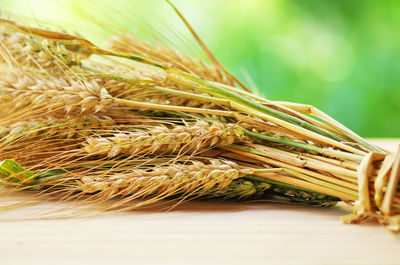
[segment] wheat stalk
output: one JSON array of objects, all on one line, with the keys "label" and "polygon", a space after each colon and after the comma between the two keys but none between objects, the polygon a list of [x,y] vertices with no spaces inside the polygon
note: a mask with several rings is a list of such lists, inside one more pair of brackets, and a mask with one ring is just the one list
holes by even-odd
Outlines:
[{"label": "wheat stalk", "polygon": [[112,50],[120,52],[137,54],[150,59],[172,65],[178,69],[190,73],[192,73],[210,80],[222,83],[229,85],[233,85],[233,80],[222,73],[218,68],[213,65],[208,65],[204,62],[200,60],[197,62],[189,56],[184,54],[180,54],[172,49],[159,43],[158,45],[152,45],[144,40],[140,40],[131,35],[126,35],[122,36],[114,36],[108,40],[108,47]]}]

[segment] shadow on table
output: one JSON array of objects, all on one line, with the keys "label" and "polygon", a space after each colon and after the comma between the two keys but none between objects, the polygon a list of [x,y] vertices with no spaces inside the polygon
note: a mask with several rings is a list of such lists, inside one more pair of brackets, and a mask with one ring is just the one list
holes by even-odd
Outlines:
[{"label": "shadow on table", "polygon": [[[164,200],[148,205],[127,210],[122,208],[115,208],[104,211],[104,209],[111,208],[118,200],[110,200],[109,202],[97,203],[90,205],[79,205],[79,202],[57,202],[51,198],[47,200],[34,201],[29,195],[23,194],[15,196],[1,199],[0,216],[0,221],[37,220],[50,219],[62,219],[83,218],[103,216],[111,216],[137,214],[146,215],[162,213],[231,213],[249,211],[257,212],[260,211],[280,211],[283,213],[292,213],[301,212],[312,215],[327,216],[332,216],[332,218],[337,218],[351,212],[351,207],[341,202],[336,206],[328,208],[314,206],[310,206],[298,203],[277,201],[275,200],[250,201],[227,201],[201,200],[191,199],[186,201],[174,200]],[[142,201],[133,201],[136,203]],[[9,205],[4,207],[7,203]]]}]

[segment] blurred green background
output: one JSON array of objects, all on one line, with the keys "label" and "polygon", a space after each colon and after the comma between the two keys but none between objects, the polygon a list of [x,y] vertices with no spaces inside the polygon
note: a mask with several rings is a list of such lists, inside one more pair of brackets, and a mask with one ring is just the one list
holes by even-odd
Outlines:
[{"label": "blurred green background", "polygon": [[[272,100],[289,101],[314,105],[332,116],[364,137],[400,137],[400,1],[393,0],[381,1],[356,1],[340,0],[332,1],[310,0],[294,1],[272,0],[173,0],[175,4],[185,15],[222,63],[235,74],[252,87],[256,87],[260,94]],[[123,26],[135,32],[135,27],[140,24],[132,22],[141,16],[147,21],[154,24],[159,31],[169,36],[168,26],[160,24],[159,16],[165,20],[167,25],[175,29],[186,39],[191,37],[163,0],[115,0],[111,1],[103,0],[92,1],[72,0],[59,1],[53,0],[2,0],[0,6],[3,10],[55,23],[70,23],[70,27],[97,41],[101,41],[103,37],[101,33],[107,26],[114,27]],[[104,23],[104,27],[95,27],[98,22]]]}]

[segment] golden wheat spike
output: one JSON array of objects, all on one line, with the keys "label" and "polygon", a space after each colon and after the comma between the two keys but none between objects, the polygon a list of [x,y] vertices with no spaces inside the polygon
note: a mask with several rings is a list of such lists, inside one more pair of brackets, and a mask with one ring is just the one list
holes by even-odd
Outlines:
[{"label": "golden wheat spike", "polygon": [[30,72],[23,69],[15,68],[10,68],[4,66],[0,68],[0,95],[4,95],[12,99],[16,107],[32,105],[37,106],[42,106],[50,111],[55,110],[63,109],[68,113],[77,110],[83,112],[87,111],[92,112],[98,112],[106,106],[112,103],[112,98],[106,89],[99,86],[95,80],[85,80],[71,76],[53,76],[49,77],[40,73]]},{"label": "golden wheat spike", "polygon": [[194,195],[204,193],[214,187],[223,188],[230,184],[233,180],[245,175],[239,170],[239,166],[233,162],[214,159],[212,159],[207,162],[203,162],[194,160],[186,161],[185,164],[175,164],[168,166],[155,167],[150,169],[137,169],[119,174],[104,177],[98,176],[84,176],[76,182],[78,185],[76,189],[86,193],[90,193],[101,192],[104,197],[119,195],[130,195],[135,194],[141,197],[152,196],[172,196],[179,193],[184,194],[190,194]]},{"label": "golden wheat spike", "polygon": [[199,122],[190,124],[175,126],[171,128],[163,126],[157,126],[144,131],[139,131],[126,134],[117,134],[112,137],[96,137],[88,138],[84,148],[87,153],[97,155],[103,154],[109,157],[114,157],[121,154],[126,155],[135,155],[161,153],[167,154],[180,153],[192,153],[199,150],[216,146],[230,145],[236,142],[240,142],[244,137],[243,130],[239,126],[232,124],[226,124],[215,122],[211,124],[204,122]]},{"label": "golden wheat spike", "polygon": [[26,35],[15,31],[5,26],[0,26],[0,62],[3,62],[7,64],[11,67],[28,67],[35,68],[43,72],[49,72],[53,75],[59,75],[69,70],[69,68],[80,64],[81,56],[73,53],[65,48],[65,46],[54,41],[32,37]]}]

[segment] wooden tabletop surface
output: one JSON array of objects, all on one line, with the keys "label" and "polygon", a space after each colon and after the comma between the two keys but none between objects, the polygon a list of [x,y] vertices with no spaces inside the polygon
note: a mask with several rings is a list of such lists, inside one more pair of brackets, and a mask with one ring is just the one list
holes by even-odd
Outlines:
[{"label": "wooden tabletop surface", "polygon": [[[195,201],[185,203],[167,212],[157,208],[142,210],[116,215],[104,215],[88,218],[69,218],[54,220],[4,221],[0,222],[0,265],[27,264],[55,265],[104,264],[284,264],[400,264],[400,237],[375,223],[367,223],[359,225],[344,225],[338,218],[351,210],[345,206],[327,209],[269,202],[256,203],[214,202]],[[400,140],[372,140],[385,148],[395,150]],[[33,205],[32,208],[44,206]]]}]

